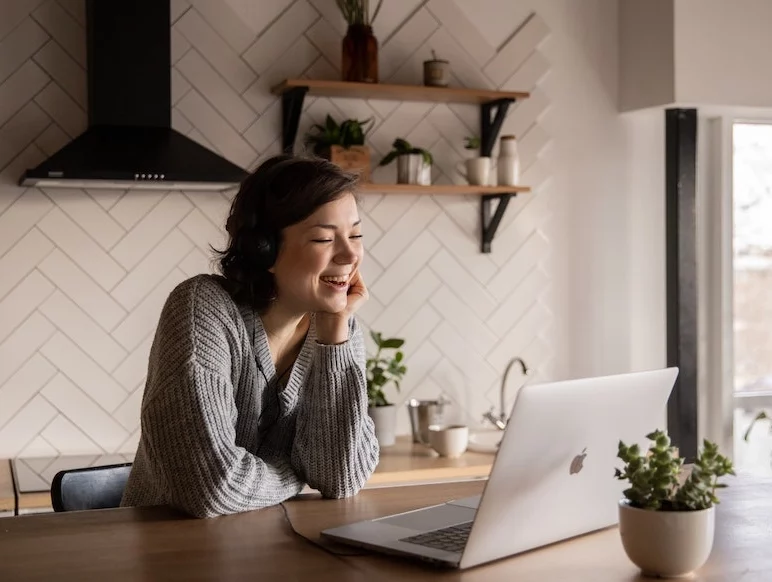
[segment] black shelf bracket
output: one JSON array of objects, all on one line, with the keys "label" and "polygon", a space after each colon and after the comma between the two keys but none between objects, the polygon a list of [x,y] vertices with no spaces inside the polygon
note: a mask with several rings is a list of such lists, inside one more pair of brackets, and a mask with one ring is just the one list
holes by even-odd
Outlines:
[{"label": "black shelf bracket", "polygon": [[309,89],[309,87],[293,87],[282,94],[282,151],[288,154],[292,154],[294,149],[294,145],[299,125],[299,122],[303,107],[304,99]]},{"label": "black shelf bracket", "polygon": [[484,157],[490,157],[495,143],[508,110],[510,104],[514,102],[514,99],[501,99],[481,104],[481,140],[480,155]]},{"label": "black shelf bracket", "polygon": [[[511,198],[517,193],[508,193],[506,194],[483,195],[481,201],[481,231],[482,235],[481,240],[481,253],[491,253],[491,244],[509,203]],[[495,212],[491,217],[491,208],[494,200],[499,200]]]},{"label": "black shelf bracket", "polygon": [[[480,204],[481,228],[481,253],[491,253],[491,244],[511,198],[517,193],[506,194],[486,195],[482,196]],[[514,102],[514,99],[501,99],[482,104],[480,112],[481,126],[481,139],[480,156],[490,157],[494,146],[499,134],[510,104]],[[494,200],[499,200],[494,214],[491,210]]]}]

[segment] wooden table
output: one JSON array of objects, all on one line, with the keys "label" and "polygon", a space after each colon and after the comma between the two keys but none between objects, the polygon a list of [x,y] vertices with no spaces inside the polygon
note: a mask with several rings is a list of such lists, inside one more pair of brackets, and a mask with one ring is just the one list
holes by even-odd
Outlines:
[{"label": "wooden table", "polygon": [[[513,580],[520,582],[608,582],[644,580],[624,554],[616,527],[462,572],[436,569],[425,564],[377,555],[346,557],[333,556],[293,533],[279,506],[273,508],[207,520],[190,519],[168,508],[133,508],[24,516],[0,521],[0,580],[18,582],[58,580],[56,582],[109,580],[113,582],[135,581],[350,580],[419,580],[439,578],[468,581]],[[772,480],[732,479],[717,512],[716,542],[710,559],[692,581],[769,581],[772,571]],[[479,493],[484,483],[466,482],[363,490],[358,496],[344,500],[320,500],[315,496],[302,497],[285,504],[295,529],[316,540],[320,529]],[[335,551],[357,551],[335,544]]]},{"label": "wooden table", "polygon": [[[429,447],[419,444],[414,444],[410,436],[399,436],[394,446],[381,448],[380,461],[375,471],[366,484],[366,488],[386,486],[488,478],[494,457],[494,454],[467,452],[458,458],[453,459],[441,457]],[[52,512],[50,491],[36,491],[28,492],[16,491],[18,499],[17,515]],[[12,516],[14,509],[14,490],[11,480],[8,460],[0,460],[0,517],[4,516],[1,509],[7,504]],[[4,476],[7,472],[6,484],[4,489]],[[3,502],[5,498],[9,500],[4,506]]]}]

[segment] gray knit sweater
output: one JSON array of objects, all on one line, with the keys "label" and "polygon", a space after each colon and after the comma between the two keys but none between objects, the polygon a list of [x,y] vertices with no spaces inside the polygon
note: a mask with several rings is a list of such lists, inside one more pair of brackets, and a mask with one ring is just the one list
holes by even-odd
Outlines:
[{"label": "gray knit sweater", "polygon": [[122,506],[169,504],[197,517],[211,517],[273,505],[299,493],[307,483],[326,497],[339,498],[356,494],[371,475],[379,459],[379,449],[367,408],[364,343],[361,328],[353,316],[350,321],[349,341],[338,345],[317,344],[313,317],[306,339],[285,386],[276,389],[276,374],[263,324],[250,307],[237,305],[213,275],[198,275],[180,284],[172,291],[163,309],[152,346],[141,413],[141,436],[131,472],[122,500]]}]

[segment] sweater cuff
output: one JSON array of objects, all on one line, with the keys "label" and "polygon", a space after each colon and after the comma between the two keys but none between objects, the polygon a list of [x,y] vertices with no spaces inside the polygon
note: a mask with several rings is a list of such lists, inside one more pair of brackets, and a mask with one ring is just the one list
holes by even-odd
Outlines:
[{"label": "sweater cuff", "polygon": [[317,359],[320,365],[320,372],[323,374],[340,372],[352,366],[357,366],[350,340],[340,344],[330,345],[317,343],[315,348]]}]

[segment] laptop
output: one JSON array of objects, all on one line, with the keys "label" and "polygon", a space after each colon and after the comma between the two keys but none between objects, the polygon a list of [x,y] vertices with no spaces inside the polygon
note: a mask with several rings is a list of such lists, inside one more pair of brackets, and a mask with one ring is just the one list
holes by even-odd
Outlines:
[{"label": "laptop", "polygon": [[626,484],[614,478],[614,469],[623,463],[617,456],[619,440],[628,444],[637,443],[645,450],[648,445],[647,434],[666,425],[666,405],[678,373],[677,367],[658,370],[530,385],[520,388],[482,495],[454,500],[434,506],[324,530],[321,536],[343,543],[459,569],[464,569],[618,524],[618,503]]}]

